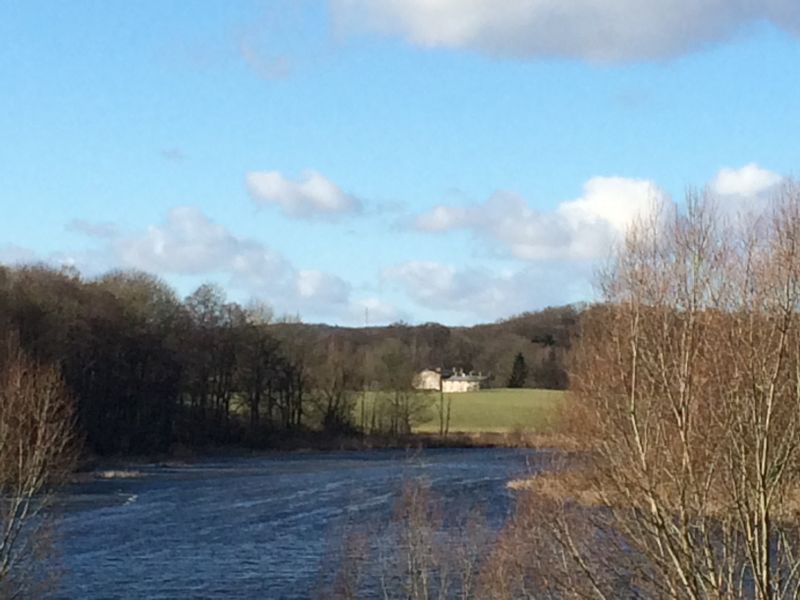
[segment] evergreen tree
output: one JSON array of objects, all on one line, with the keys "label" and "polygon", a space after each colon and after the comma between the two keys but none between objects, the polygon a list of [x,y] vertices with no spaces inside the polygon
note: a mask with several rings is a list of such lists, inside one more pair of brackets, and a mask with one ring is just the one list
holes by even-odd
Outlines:
[{"label": "evergreen tree", "polygon": [[528,370],[523,354],[519,352],[515,357],[510,377],[508,383],[508,388],[521,388],[525,386],[528,375]]}]

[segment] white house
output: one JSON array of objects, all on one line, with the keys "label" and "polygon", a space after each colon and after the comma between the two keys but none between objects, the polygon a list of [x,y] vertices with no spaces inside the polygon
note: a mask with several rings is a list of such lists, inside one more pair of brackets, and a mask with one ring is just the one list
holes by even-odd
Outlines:
[{"label": "white house", "polygon": [[433,370],[427,369],[415,375],[413,383],[413,388],[420,390],[440,390],[442,378],[441,372]]},{"label": "white house", "polygon": [[480,390],[480,385],[484,378],[477,375],[454,375],[442,381],[442,392],[447,393],[456,393],[476,391]]},{"label": "white house", "polygon": [[465,374],[463,369],[455,369],[447,371],[426,369],[416,374],[413,381],[413,388],[420,390],[430,390],[441,391],[445,393],[458,393],[474,391],[478,391],[482,382],[487,378],[481,374]]}]

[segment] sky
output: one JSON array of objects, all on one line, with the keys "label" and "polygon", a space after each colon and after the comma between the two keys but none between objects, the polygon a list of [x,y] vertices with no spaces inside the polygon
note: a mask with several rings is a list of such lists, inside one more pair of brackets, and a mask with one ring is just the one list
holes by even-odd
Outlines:
[{"label": "sky", "polygon": [[77,0],[73,1],[1,0],[0,21],[0,263],[38,262],[76,267],[89,279],[112,269],[139,269],[158,275],[184,296],[205,281],[222,285],[231,300],[267,302],[279,314],[344,325],[438,322],[455,325],[492,321],[548,306],[594,299],[593,275],[632,221],[663,201],[679,203],[688,189],[705,189],[734,206],[763,198],[785,177],[796,177],[800,146],[800,4],[793,0],[479,0]]}]

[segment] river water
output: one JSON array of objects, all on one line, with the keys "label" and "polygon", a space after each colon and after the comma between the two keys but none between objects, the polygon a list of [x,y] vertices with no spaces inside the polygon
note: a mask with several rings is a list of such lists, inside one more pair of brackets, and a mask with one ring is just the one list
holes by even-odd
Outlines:
[{"label": "river water", "polygon": [[412,453],[394,450],[332,453],[278,454],[265,457],[208,460],[186,465],[151,465],[135,467],[140,477],[94,481],[73,487],[64,501],[57,550],[62,572],[56,598],[106,599],[123,598],[311,598],[330,557],[331,540],[343,520],[365,523],[387,520],[404,480],[422,477],[442,500],[447,514],[464,514],[480,505],[491,527],[500,528],[512,508],[513,496],[505,487],[508,480],[534,471],[539,458],[535,452],[509,449],[443,449]]}]

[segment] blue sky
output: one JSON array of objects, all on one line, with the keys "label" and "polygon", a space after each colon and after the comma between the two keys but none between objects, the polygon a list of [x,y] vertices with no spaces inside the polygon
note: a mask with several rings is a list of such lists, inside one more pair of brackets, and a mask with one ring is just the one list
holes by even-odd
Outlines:
[{"label": "blue sky", "polygon": [[531,0],[446,0],[78,1],[70,3],[7,0],[0,4],[0,261],[72,264],[90,277],[112,268],[143,269],[160,275],[185,295],[203,280],[219,282],[236,301],[257,298],[310,321],[361,324],[368,307],[371,323],[437,321],[452,324],[481,322],[548,305],[591,299],[592,271],[631,220],[662,197],[679,202],[687,186],[706,187],[725,201],[740,202],[768,193],[783,177],[797,175],[800,114],[800,9],[791,0],[663,0],[643,6],[635,0],[577,0],[565,8]]}]

